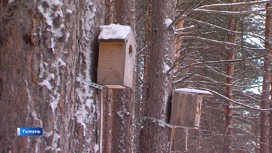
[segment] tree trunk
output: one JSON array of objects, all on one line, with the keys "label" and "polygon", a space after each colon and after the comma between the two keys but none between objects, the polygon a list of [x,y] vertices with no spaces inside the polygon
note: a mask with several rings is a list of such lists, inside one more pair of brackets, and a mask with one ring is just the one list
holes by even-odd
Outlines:
[{"label": "tree trunk", "polygon": [[[267,49],[268,53],[269,54],[264,57],[264,63],[263,78],[263,82],[261,100],[261,109],[265,109],[269,108],[271,89],[271,64],[272,60],[271,55],[272,55],[271,42],[272,35],[271,28],[271,11],[267,10],[266,13],[265,33],[265,41],[266,39],[265,48]],[[260,116],[260,153],[265,153],[269,152],[269,111],[261,111]],[[267,3],[266,8],[270,7],[272,3]]]},{"label": "tree trunk", "polygon": [[[104,18],[104,3],[101,1],[93,1],[89,0],[83,1],[66,1],[62,0],[56,1],[47,1],[43,0],[38,2],[30,0],[18,1],[20,0],[10,1],[0,1],[0,9],[1,13],[0,17],[0,102],[3,107],[0,108],[0,140],[1,152],[41,152],[45,151],[50,152],[97,152],[96,141],[96,92],[83,82],[75,81],[78,77],[88,81],[94,81],[96,74],[95,68],[97,64],[97,38],[99,31],[99,26],[103,24]],[[20,137],[16,136],[16,128],[21,127],[42,127],[44,130],[44,137]]]},{"label": "tree trunk", "polygon": [[[118,115],[120,117],[115,117],[109,118],[108,114],[106,114],[107,119],[113,123],[110,125],[105,120],[105,124],[113,128],[112,134],[108,134],[110,129],[104,129],[106,135],[104,141],[106,142],[105,147],[105,152],[132,152],[130,153],[136,152],[138,140],[138,133],[137,133],[139,126],[137,126],[137,119],[134,114],[138,111],[136,105],[139,105],[135,101],[135,85],[136,75],[134,70],[133,85],[132,89],[126,88],[119,91],[116,89],[107,89],[105,94],[111,95],[109,94],[114,91],[113,100],[107,99],[105,100],[106,106],[104,115],[112,107],[113,110],[111,114],[116,115],[116,113],[123,113]],[[135,36],[135,18],[136,14],[135,5],[135,0],[106,0],[106,17],[105,24],[110,24],[114,23],[116,24],[127,25],[131,27]],[[111,107],[109,103],[114,102],[112,101],[116,101]],[[122,112],[122,109],[127,109],[126,112]],[[108,139],[112,139],[111,145]],[[125,116],[121,118],[120,115]],[[109,143],[111,148],[108,147]],[[115,111],[119,109],[121,111]],[[124,102],[120,103],[117,102]],[[128,113],[130,114],[123,114]]]},{"label": "tree trunk", "polygon": [[131,104],[130,98],[132,90],[128,88],[115,86],[108,86],[103,91],[105,111],[104,116],[105,120],[104,125],[104,135],[105,133],[104,142],[104,146],[103,153],[130,153],[134,152],[133,133],[133,124],[132,119],[133,121],[133,105],[131,105]]},{"label": "tree trunk", "polygon": [[[231,153],[232,151],[232,147],[233,127],[233,104],[231,101],[227,101],[227,105],[225,111],[225,124],[226,132],[225,149],[224,149],[226,153]],[[229,63],[228,65],[227,63],[226,74],[228,76],[226,79],[226,97],[230,98],[228,99],[233,99],[233,93],[234,73],[234,65],[233,63]],[[229,30],[236,31],[237,29],[237,21],[234,16],[231,16],[229,20],[228,27]],[[235,58],[236,52],[235,48],[231,47],[228,48],[226,53],[227,57],[226,59],[229,60],[234,60]],[[232,33],[228,33],[228,42],[230,42],[235,43],[236,35],[237,34]],[[233,3],[237,1],[235,0],[230,1]]]},{"label": "tree trunk", "polygon": [[147,95],[149,95],[149,80],[150,62],[150,53],[151,43],[150,45],[151,39],[151,8],[152,10],[151,4],[151,0],[147,0],[146,3],[146,12],[147,10],[146,18],[147,18],[145,22],[145,42],[144,42],[146,46],[146,52],[144,58],[144,66],[143,81],[143,86],[142,90],[143,90],[142,98],[142,102],[144,105],[142,107],[144,111],[146,109],[145,105],[147,102]]},{"label": "tree trunk", "polygon": [[147,97],[145,113],[143,128],[141,132],[140,143],[140,151],[138,152],[145,153],[155,152],[158,153],[164,153],[169,152],[170,146],[169,144],[170,128],[160,123],[164,122],[167,123],[169,122],[170,106],[172,86],[172,73],[169,75],[164,74],[171,65],[173,61],[174,57],[174,34],[173,30],[167,30],[167,26],[168,18],[173,19],[174,15],[175,1],[173,0],[152,0],[151,5],[152,9],[151,20],[151,39],[150,61],[149,82],[149,91]]}]

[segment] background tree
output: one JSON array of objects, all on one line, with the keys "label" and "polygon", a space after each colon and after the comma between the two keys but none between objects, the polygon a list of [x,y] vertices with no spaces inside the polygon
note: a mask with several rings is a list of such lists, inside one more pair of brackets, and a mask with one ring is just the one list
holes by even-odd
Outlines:
[{"label": "background tree", "polygon": [[[191,135],[192,148],[198,145],[201,150],[205,149],[209,152],[217,150],[221,153],[223,147],[230,151],[248,151],[258,149],[258,136],[259,124],[258,120],[260,109],[258,109],[260,98],[258,94],[251,93],[246,91],[260,86],[261,69],[262,69],[261,57],[266,54],[262,46],[263,36],[260,32],[264,30],[263,21],[263,12],[255,10],[265,10],[264,5],[265,2],[241,2],[232,3],[227,1],[216,2],[218,1],[181,1],[178,10],[181,17],[175,20],[185,19],[184,28],[175,30],[177,34],[182,36],[181,47],[181,57],[179,60],[179,67],[175,74],[174,87],[190,87],[204,89],[213,92],[216,96],[213,101],[205,102],[203,115],[201,123],[202,125],[198,133],[191,131]],[[224,118],[226,101],[233,104],[228,108],[231,109],[231,114],[227,115],[231,117],[232,123],[231,127],[233,132],[232,136],[228,136],[226,132]],[[232,94],[225,95],[222,88],[231,86]],[[227,50],[232,50],[233,59],[228,59]],[[236,67],[232,73],[226,69],[227,65]],[[224,142],[226,137],[231,137],[232,144]],[[228,26],[229,19],[235,20],[232,26]],[[225,83],[225,78],[230,78],[232,83]],[[231,41],[227,40],[230,36],[234,36]],[[255,40],[261,40],[258,45]],[[231,78],[230,74],[234,75]]]},{"label": "background tree", "polygon": [[152,0],[151,3],[152,10],[151,15],[151,34],[150,51],[149,55],[150,57],[150,62],[148,75],[149,79],[148,86],[148,91],[145,103],[144,117],[144,121],[143,126],[140,137],[140,152],[169,152],[169,141],[170,131],[168,127],[159,124],[159,121],[167,123],[169,120],[169,109],[170,99],[172,87],[172,74],[166,75],[165,73],[170,67],[172,61],[174,57],[174,30],[167,30],[168,26],[171,22],[171,20],[174,16],[174,10],[175,0],[168,1],[170,0]]},{"label": "background tree", "polygon": [[[266,13],[265,33],[265,47],[267,50],[267,54],[264,58],[263,78],[262,91],[261,103],[261,107],[262,109],[266,109],[270,108],[271,98],[270,96],[271,92],[271,65],[272,61],[271,57],[272,53],[271,48],[271,43],[270,41],[272,37],[271,27],[271,23],[272,21],[270,16],[272,11],[267,9],[272,5],[270,4],[272,3],[267,3],[266,6],[267,10]],[[270,127],[269,120],[269,111],[261,111],[260,116],[260,152],[263,153],[268,152],[270,151],[269,136],[269,131]]]}]

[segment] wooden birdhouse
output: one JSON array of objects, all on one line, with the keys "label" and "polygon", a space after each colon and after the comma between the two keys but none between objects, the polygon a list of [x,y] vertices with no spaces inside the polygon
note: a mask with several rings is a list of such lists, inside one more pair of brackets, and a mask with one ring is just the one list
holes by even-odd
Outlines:
[{"label": "wooden birdhouse", "polygon": [[99,42],[99,51],[98,68],[97,83],[103,85],[120,85],[132,88],[134,68],[135,63],[136,47],[135,39],[132,31],[129,26],[125,26],[113,24],[109,25],[101,26],[101,31],[99,37],[98,36]]},{"label": "wooden birdhouse", "polygon": [[205,96],[211,96],[213,95],[209,91],[192,89],[186,88],[178,88],[180,89],[175,89],[172,94],[172,104],[171,115],[170,124],[174,126],[186,128],[198,128],[200,124],[201,109],[202,101],[202,97]]}]

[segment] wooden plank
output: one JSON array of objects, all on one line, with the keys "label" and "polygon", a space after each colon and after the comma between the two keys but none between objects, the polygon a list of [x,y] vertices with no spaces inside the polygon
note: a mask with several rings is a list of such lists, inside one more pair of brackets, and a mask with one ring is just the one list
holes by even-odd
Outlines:
[{"label": "wooden plank", "polygon": [[123,43],[107,43],[105,42],[100,44],[99,51],[98,70],[97,83],[103,85],[123,85],[124,77],[125,56],[125,44]]},{"label": "wooden plank", "polygon": [[175,130],[175,127],[172,127],[171,130],[170,143],[170,153],[172,153],[173,148],[174,148],[173,144],[174,144]]},{"label": "wooden plank", "polygon": [[117,89],[126,89],[126,87],[121,85],[105,85],[106,88]]},{"label": "wooden plank", "polygon": [[198,103],[198,96],[194,94],[188,94],[174,93],[173,95],[172,106],[170,123],[174,125],[178,125],[186,127],[186,126],[190,127],[194,127],[197,126],[196,122],[196,115],[198,110],[200,112],[197,107],[199,107]]},{"label": "wooden plank", "polygon": [[97,126],[99,130],[99,140],[98,138],[99,146],[99,152],[102,153],[103,153],[103,115],[104,117],[103,112],[103,90],[99,90],[98,92],[99,102],[99,111],[100,115],[98,119],[98,126]]},{"label": "wooden plank", "polygon": [[135,67],[136,50],[136,43],[133,34],[131,33],[128,38],[128,41],[126,45],[126,49],[125,62],[125,66],[124,81],[124,85],[131,88],[133,85],[133,79]]}]

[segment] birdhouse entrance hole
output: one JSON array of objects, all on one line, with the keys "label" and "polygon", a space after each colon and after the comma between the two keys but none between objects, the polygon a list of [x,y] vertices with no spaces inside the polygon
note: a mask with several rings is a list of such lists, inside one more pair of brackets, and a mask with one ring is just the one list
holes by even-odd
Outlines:
[{"label": "birdhouse entrance hole", "polygon": [[129,48],[129,55],[131,58],[133,50],[132,49],[132,45],[130,45]]}]

